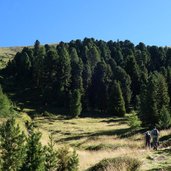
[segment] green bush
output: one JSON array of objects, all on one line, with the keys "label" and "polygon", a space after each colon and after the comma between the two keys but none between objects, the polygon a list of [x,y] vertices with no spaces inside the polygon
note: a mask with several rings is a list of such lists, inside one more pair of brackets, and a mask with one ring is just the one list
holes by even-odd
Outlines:
[{"label": "green bush", "polygon": [[162,129],[166,129],[170,127],[171,123],[171,115],[169,111],[166,107],[162,107],[162,108],[159,115],[159,123],[157,125],[158,128]]},{"label": "green bush", "polygon": [[13,111],[12,103],[7,96],[7,95],[4,94],[0,85],[0,116],[6,117],[7,116],[11,116],[9,115],[14,114],[14,109]]},{"label": "green bush", "polygon": [[127,122],[131,129],[135,130],[139,128],[140,128],[141,124],[142,124],[141,120],[140,120],[135,112],[132,112],[134,113],[129,116],[128,117],[128,122]]},{"label": "green bush", "polygon": [[117,144],[119,145],[115,144],[116,145],[112,144],[104,144],[100,143],[100,144],[93,145],[85,147],[85,150],[95,151],[104,150],[115,150],[123,145]]},{"label": "green bush", "polygon": [[68,147],[63,147],[59,149],[57,153],[59,154],[57,155],[58,161],[58,166],[57,171],[76,171],[78,170],[78,166],[79,162],[78,156],[75,151],[73,152],[70,151]]},{"label": "green bush", "polygon": [[138,171],[140,169],[141,163],[139,160],[128,157],[116,157],[118,158],[105,159],[101,161],[94,166],[88,169],[88,171]]}]

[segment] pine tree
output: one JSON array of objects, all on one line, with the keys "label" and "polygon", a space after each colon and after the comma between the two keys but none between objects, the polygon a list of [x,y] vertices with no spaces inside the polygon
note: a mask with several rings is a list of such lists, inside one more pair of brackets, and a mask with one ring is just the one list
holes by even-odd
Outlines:
[{"label": "pine tree", "polygon": [[80,89],[81,93],[83,93],[83,82],[82,78],[83,66],[82,60],[79,58],[77,52],[75,48],[72,48],[71,53],[70,57],[71,55],[71,90],[78,89]]},{"label": "pine tree", "polygon": [[146,91],[145,97],[144,95],[142,95],[143,99],[140,99],[145,101],[141,101],[141,115],[143,122],[147,125],[155,125],[157,123],[158,119],[159,112],[157,106],[157,100],[159,97],[157,95],[157,81],[158,81],[155,74],[151,74],[148,81],[146,88],[147,89],[143,91]]},{"label": "pine tree", "polygon": [[130,112],[130,104],[132,95],[131,86],[131,79],[129,75],[128,75],[124,69],[118,66],[116,67],[115,68],[113,72],[113,75],[114,79],[118,80],[119,81],[120,81],[122,91],[124,100],[125,102],[125,107],[127,112]]},{"label": "pine tree", "polygon": [[23,132],[21,134],[20,129],[18,124],[17,126],[14,118],[10,118],[12,119],[9,119],[1,126],[0,131],[0,149],[1,153],[0,155],[2,162],[2,166],[1,166],[3,171],[15,171],[20,170],[25,158],[25,136]]},{"label": "pine tree", "polygon": [[36,57],[35,58],[33,62],[33,78],[35,85],[36,87],[37,85],[37,87],[42,89],[43,88],[43,84],[44,68],[44,64],[45,52],[45,48],[43,47],[41,47],[38,52]]},{"label": "pine tree", "polygon": [[158,85],[157,90],[158,88],[157,94],[158,92],[157,97],[158,95],[157,104],[158,102],[157,106],[159,110],[160,111],[164,105],[167,109],[168,109],[170,101],[168,90],[168,86],[167,85],[166,80],[162,74],[157,74],[158,80]]},{"label": "pine tree", "polygon": [[97,63],[101,61],[101,57],[99,51],[96,46],[93,46],[90,50],[89,48],[88,57],[88,61],[90,62],[92,70],[93,70]]},{"label": "pine tree", "polygon": [[40,42],[37,40],[36,39],[34,46],[34,56],[37,56],[39,52],[40,46]]},{"label": "pine tree", "polygon": [[125,108],[125,103],[123,98],[122,93],[119,82],[115,81],[114,81],[111,88],[110,92],[109,101],[108,111],[109,113],[114,115],[117,116],[124,116],[126,111]]},{"label": "pine tree", "polygon": [[144,124],[149,125],[154,125],[158,123],[161,117],[161,110],[163,107],[167,109],[168,109],[170,100],[168,93],[168,90],[166,82],[164,77],[160,74],[156,72],[152,73],[154,74],[151,74],[148,80],[147,87],[146,85],[143,92],[142,90],[140,101],[140,116]]},{"label": "pine tree", "polygon": [[109,85],[111,78],[112,72],[110,66],[108,65],[104,62],[98,62],[94,70],[94,73],[92,77],[92,84],[90,88],[89,97],[91,104],[92,109],[100,110],[102,112],[106,112],[107,108],[108,94]]},{"label": "pine tree", "polygon": [[69,89],[71,82],[71,63],[69,54],[67,48],[66,49],[65,45],[61,45],[57,46],[59,57],[57,61],[56,79],[56,82],[54,82],[54,86],[53,86],[56,90],[57,104],[61,107],[69,108]]},{"label": "pine tree", "polygon": [[89,89],[91,84],[91,76],[92,78],[91,69],[89,63],[88,63],[84,65],[82,76],[83,82],[83,86],[84,90],[82,100],[83,98],[82,102],[83,108],[86,112],[87,111],[90,109],[89,96],[88,98],[89,93]]},{"label": "pine tree", "polygon": [[26,158],[24,163],[21,169],[21,171],[44,171],[45,169],[45,164],[44,166],[45,161],[45,157],[44,150],[41,143],[40,144],[41,133],[39,132],[35,132],[31,127],[29,138],[28,136],[26,147]]},{"label": "pine tree", "polygon": [[81,98],[81,94],[79,89],[75,89],[72,93],[71,95],[70,104],[70,114],[74,117],[78,117],[80,114],[82,110]]},{"label": "pine tree", "polygon": [[49,140],[50,140],[48,144],[49,145],[45,147],[45,160],[46,158],[45,163],[45,171],[53,171],[57,169],[58,165],[57,152],[54,147],[54,145],[55,145],[53,141],[53,137],[51,136],[50,135]]},{"label": "pine tree", "polygon": [[1,85],[0,86],[0,116],[5,116],[3,117],[10,116],[12,114],[14,114],[14,110],[13,110],[11,102],[8,98],[7,95],[4,94],[2,90]]},{"label": "pine tree", "polygon": [[171,125],[171,114],[165,106],[163,106],[160,112],[159,119],[157,126],[158,127],[161,129],[166,129],[170,127]]},{"label": "pine tree", "polygon": [[136,130],[136,129],[140,128],[140,127],[142,123],[141,121],[135,112],[132,113],[132,114],[128,116],[128,124],[132,130]]},{"label": "pine tree", "polygon": [[128,74],[130,75],[131,81],[132,98],[133,103],[135,103],[135,99],[136,95],[138,95],[140,91],[140,75],[139,68],[136,61],[134,56],[132,55],[130,56],[128,56],[127,59],[126,65],[125,69]]}]

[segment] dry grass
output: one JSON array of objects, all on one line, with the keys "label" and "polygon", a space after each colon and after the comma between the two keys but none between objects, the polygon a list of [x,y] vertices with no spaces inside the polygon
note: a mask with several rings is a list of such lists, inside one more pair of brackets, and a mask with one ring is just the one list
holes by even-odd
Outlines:
[{"label": "dry grass", "polygon": [[[38,117],[33,120],[35,124],[37,129],[42,133],[42,137],[41,141],[43,145],[47,144],[49,139],[49,135],[52,134],[54,139],[56,143],[56,148],[66,145],[71,149],[75,148],[78,154],[80,163],[79,168],[80,171],[83,171],[91,167],[96,164],[103,159],[108,158],[122,157],[127,156],[133,158],[139,159],[143,163],[141,168],[143,171],[152,169],[168,167],[170,164],[171,159],[170,152],[171,154],[171,149],[161,149],[158,151],[149,150],[144,148],[144,136],[142,133],[130,134],[130,130],[124,118],[119,119],[117,118],[85,118],[69,119],[59,116],[53,117]],[[22,113],[22,118],[18,118],[16,123],[19,123],[23,131],[25,126],[23,121],[30,119],[26,113]],[[171,135],[171,129],[167,130],[160,131],[160,137],[162,138]],[[4,122],[3,118],[0,122]],[[127,135],[129,136],[122,136]]]},{"label": "dry grass", "polygon": [[[114,118],[88,118],[66,119],[59,116],[50,118],[46,117],[41,117],[35,118],[35,123],[43,134],[43,141],[46,145],[46,139],[50,133],[52,134],[56,143],[58,147],[62,145],[68,145],[73,148],[76,148],[79,156],[80,162],[80,171],[85,170],[92,166],[101,160],[105,158],[110,158],[122,156],[127,156],[140,159],[144,158],[151,153],[143,148],[144,144],[143,138],[143,134],[138,134],[123,138],[121,138],[122,135],[127,133],[130,131],[128,126],[126,123],[125,119],[121,118],[122,119]],[[84,150],[89,148],[93,148],[93,146],[100,146],[101,148],[94,150]]]},{"label": "dry grass", "polygon": [[0,48],[0,68],[1,68],[5,67],[9,60],[10,60],[14,57],[16,53],[21,51],[23,48],[24,47],[11,47],[7,48]]}]

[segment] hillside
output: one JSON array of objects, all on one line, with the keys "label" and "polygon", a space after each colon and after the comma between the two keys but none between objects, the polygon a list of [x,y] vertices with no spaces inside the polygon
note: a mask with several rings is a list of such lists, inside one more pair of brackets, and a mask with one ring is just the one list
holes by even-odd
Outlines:
[{"label": "hillside", "polygon": [[5,67],[9,60],[12,60],[14,56],[15,56],[17,52],[22,52],[20,51],[24,48],[22,47],[6,47],[4,48],[0,48],[0,69]]},{"label": "hillside", "polygon": [[[1,92],[1,96],[6,98],[7,103],[7,93],[9,100],[8,106],[4,105],[5,109],[10,111],[10,101],[11,99],[16,110],[22,113],[27,113],[32,118],[36,129],[42,133],[42,144],[47,144],[49,139],[49,135],[52,134],[56,144],[56,148],[65,145],[69,146],[71,150],[76,148],[80,161],[79,170],[83,171],[96,164],[103,159],[122,156],[126,156],[139,159],[142,163],[141,169],[145,171],[156,171],[160,168],[167,170],[171,168],[170,161],[170,152],[171,118],[170,110],[171,106],[171,49],[154,46],[148,46],[142,43],[136,46],[128,40],[121,42],[106,41],[85,38],[83,41],[78,40],[67,43],[61,42],[56,45],[41,45],[39,41],[35,42],[34,46],[24,48],[20,47],[14,48],[1,48],[1,75],[0,82],[5,95]],[[144,147],[144,131],[152,129],[156,124],[160,131],[160,146],[159,151],[149,150]],[[133,116],[132,125],[137,124],[133,131],[127,121],[129,116]],[[2,97],[0,104],[5,104]],[[9,60],[13,61],[6,65]]]}]

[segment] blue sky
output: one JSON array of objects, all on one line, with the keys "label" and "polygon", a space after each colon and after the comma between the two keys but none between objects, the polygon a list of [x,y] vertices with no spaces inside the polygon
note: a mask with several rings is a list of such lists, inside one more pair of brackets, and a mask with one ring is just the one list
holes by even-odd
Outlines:
[{"label": "blue sky", "polygon": [[136,44],[140,42],[150,45],[167,46],[171,46],[171,0],[98,0],[0,0],[0,19],[1,23],[0,28],[0,46],[2,47],[9,46],[32,45],[37,38],[42,44],[59,42],[61,41],[68,42],[73,39],[82,39],[85,37],[94,37],[95,39],[112,40],[123,40],[127,39]]}]

